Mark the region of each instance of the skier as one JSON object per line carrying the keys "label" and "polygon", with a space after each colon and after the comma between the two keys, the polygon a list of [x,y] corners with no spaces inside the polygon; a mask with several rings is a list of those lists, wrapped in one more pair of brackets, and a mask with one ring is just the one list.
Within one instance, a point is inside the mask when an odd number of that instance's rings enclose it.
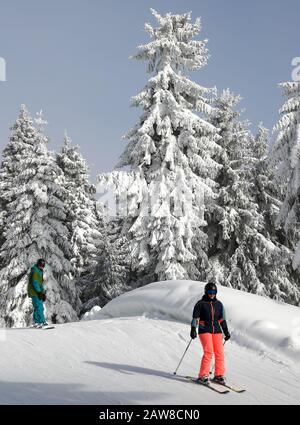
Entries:
{"label": "skier", "polygon": [[32,297],[34,327],[41,328],[48,325],[45,319],[44,314],[44,307],[43,303],[46,299],[46,296],[43,284],[43,270],[45,266],[45,259],[39,259],[36,264],[32,266],[29,278],[28,287],[28,295],[31,299]]}
{"label": "skier", "polygon": [[197,333],[198,333],[204,352],[199,373],[198,382],[208,385],[212,358],[215,354],[215,373],[213,381],[217,382],[221,384],[225,384],[225,372],[224,351],[222,330],[224,333],[226,342],[231,338],[225,318],[225,311],[222,303],[216,298],[217,292],[217,286],[212,283],[208,283],[205,287],[205,294],[201,300],[195,305],[193,313],[193,319],[191,325],[191,338],[193,339],[197,338]]}

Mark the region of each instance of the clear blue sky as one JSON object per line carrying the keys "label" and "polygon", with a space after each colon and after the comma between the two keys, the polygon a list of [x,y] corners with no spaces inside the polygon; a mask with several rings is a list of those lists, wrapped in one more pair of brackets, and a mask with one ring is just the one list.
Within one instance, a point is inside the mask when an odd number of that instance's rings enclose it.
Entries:
{"label": "clear blue sky", "polygon": [[148,37],[144,30],[144,22],[154,22],[150,10],[151,6],[160,12],[181,13],[191,11],[193,19],[201,15],[203,27],[201,38],[208,38],[211,58],[207,67],[193,75],[194,80],[206,86],[216,86],[220,89],[229,88],[243,97],[242,107],[246,108],[245,117],[250,119],[255,127],[262,120],[267,127],[272,128],[278,117],[278,110],[281,104],[281,93],[277,86],[281,82],[291,80],[291,59],[300,55],[300,42],[299,27],[300,5],[299,0],[187,0],[50,0],[2,0],[0,11],[0,54],[7,62],[7,82],[0,82],[0,146],[1,152],[9,138],[9,128],[17,117],[20,104],[25,103],[32,114],[42,108],[49,123],[47,133],[51,139],[51,149],[57,150],[62,141],[64,130],[67,129],[75,144],[80,145],[82,153],[90,165],[93,182],[98,172],[110,170],[115,166],[126,142],[120,139],[134,124],[141,111],[129,107],[130,97],[138,93],[148,80],[145,63],[127,59],[136,52],[136,46],[147,41]]}

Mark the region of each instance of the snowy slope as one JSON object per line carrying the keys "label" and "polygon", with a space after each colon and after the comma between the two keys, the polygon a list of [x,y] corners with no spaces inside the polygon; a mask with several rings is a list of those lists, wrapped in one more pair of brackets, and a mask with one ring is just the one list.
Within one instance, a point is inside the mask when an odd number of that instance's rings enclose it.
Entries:
{"label": "snowy slope", "polygon": [[[194,282],[166,282],[159,285],[154,284],[122,296],[110,303],[98,313],[102,318],[57,326],[54,330],[13,329],[0,331],[1,359],[0,404],[22,403],[55,404],[201,404],[300,404],[300,374],[296,348],[275,347],[277,337],[267,339],[267,355],[262,354],[260,342],[258,351],[252,341],[251,349],[241,345],[242,324],[247,325],[238,314],[229,303],[231,296],[240,300],[240,316],[244,314],[243,309],[249,306],[248,294],[222,289],[220,296],[226,303],[230,325],[234,331],[234,338],[226,346],[228,377],[248,389],[246,394],[217,395],[209,390],[184,381],[178,376],[174,378],[173,373],[189,341],[190,306],[195,302]],[[192,344],[178,372],[179,375],[197,374],[201,355],[200,343],[196,340]],[[281,318],[268,317],[266,312],[283,308],[285,316],[297,317],[297,308],[284,306],[255,297],[254,305],[260,301],[265,308],[264,319],[273,322],[273,328]],[[267,322],[263,322],[264,332],[272,327]],[[197,294],[202,292],[202,285],[197,283]],[[284,329],[278,328],[278,334],[282,334]],[[167,311],[169,304],[175,308]],[[183,321],[181,314],[187,315]]]}

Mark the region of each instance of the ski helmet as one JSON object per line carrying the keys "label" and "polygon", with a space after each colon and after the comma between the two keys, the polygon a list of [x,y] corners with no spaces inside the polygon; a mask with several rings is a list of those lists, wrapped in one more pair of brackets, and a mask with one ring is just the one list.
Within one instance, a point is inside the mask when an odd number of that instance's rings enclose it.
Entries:
{"label": "ski helmet", "polygon": [[216,291],[216,295],[218,291],[217,292],[217,288],[216,284],[215,284],[211,282],[210,282],[206,284],[205,289],[205,295],[208,295],[208,292],[211,291]]}

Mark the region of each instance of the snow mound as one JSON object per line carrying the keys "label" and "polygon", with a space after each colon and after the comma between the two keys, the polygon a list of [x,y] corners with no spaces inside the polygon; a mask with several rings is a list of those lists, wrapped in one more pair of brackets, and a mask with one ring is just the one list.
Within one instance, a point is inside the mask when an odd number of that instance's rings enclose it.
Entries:
{"label": "snow mound", "polygon": [[93,320],[97,314],[101,311],[101,307],[99,306],[94,306],[92,309],[84,314],[82,320]]}
{"label": "snow mound", "polygon": [[[241,345],[277,359],[285,358],[300,363],[300,308],[266,298],[225,287],[219,286],[218,299],[224,303],[228,323],[232,336],[232,340]],[[84,320],[95,320],[109,318],[141,316],[175,321],[190,324],[194,305],[201,298],[204,291],[205,283],[190,281],[166,281],[153,283],[129,292],[111,301],[99,312],[93,311],[92,315],[87,315]]]}

